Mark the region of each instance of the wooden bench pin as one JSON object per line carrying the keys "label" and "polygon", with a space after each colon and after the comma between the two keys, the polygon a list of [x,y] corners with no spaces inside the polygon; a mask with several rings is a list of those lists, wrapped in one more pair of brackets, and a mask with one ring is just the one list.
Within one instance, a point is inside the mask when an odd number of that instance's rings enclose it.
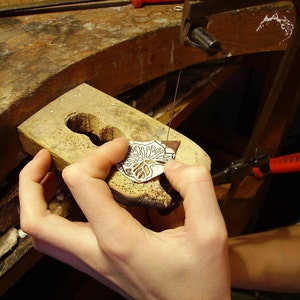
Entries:
{"label": "wooden bench pin", "polygon": [[[79,159],[89,151],[108,141],[120,136],[124,136],[130,141],[165,141],[169,127],[160,122],[114,98],[84,83],[67,92],[44,107],[18,126],[19,137],[24,151],[31,155],[35,155],[42,148],[48,149],[52,155],[55,166],[60,170]],[[172,204],[172,195],[162,186],[161,176],[157,176],[145,182],[136,182],[125,176],[116,168],[112,168],[110,176],[107,178],[107,182],[118,202],[128,206],[138,206],[151,207],[159,209],[168,209]],[[176,152],[176,159],[188,164],[204,164],[210,169],[210,157],[194,142],[175,130],[170,129],[168,141],[179,141],[180,144]],[[167,146],[172,145],[168,142]]]}

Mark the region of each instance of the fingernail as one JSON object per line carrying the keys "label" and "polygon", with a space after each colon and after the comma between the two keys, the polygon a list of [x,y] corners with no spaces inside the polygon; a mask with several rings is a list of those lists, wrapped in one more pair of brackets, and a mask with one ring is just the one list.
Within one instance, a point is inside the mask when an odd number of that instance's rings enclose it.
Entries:
{"label": "fingernail", "polygon": [[168,164],[166,164],[169,169],[174,169],[174,170],[182,166],[183,164],[180,162],[176,160],[171,160],[166,163]]}
{"label": "fingernail", "polygon": [[39,158],[40,154],[41,153],[43,149],[42,149],[38,151],[33,158],[33,160],[35,160]]}
{"label": "fingernail", "polygon": [[122,141],[120,140],[125,140],[126,138],[122,136],[118,137],[117,137],[112,140],[115,141],[120,141],[118,140]]}

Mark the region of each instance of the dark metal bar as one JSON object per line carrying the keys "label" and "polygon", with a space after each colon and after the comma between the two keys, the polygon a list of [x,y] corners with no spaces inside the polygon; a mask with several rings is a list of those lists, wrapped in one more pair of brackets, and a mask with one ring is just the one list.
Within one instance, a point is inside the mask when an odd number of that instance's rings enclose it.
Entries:
{"label": "dark metal bar", "polygon": [[77,0],[61,1],[56,0],[52,1],[27,3],[25,3],[0,7],[0,17],[5,17],[23,15],[55,12],[73,10],[90,9],[110,7],[127,5],[132,2],[129,0],[93,0],[95,1],[87,0]]}

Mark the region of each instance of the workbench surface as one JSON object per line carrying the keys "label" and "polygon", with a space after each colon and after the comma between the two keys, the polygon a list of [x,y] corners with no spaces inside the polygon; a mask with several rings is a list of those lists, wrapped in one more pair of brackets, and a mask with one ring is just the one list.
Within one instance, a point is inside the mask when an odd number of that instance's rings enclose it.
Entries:
{"label": "workbench surface", "polygon": [[[182,12],[174,11],[174,5],[147,6],[136,10],[131,4],[126,6],[40,14],[14,17],[0,18],[0,179],[4,178],[18,163],[23,157],[18,140],[16,127],[31,115],[52,100],[81,83],[86,82],[113,96],[117,95],[131,88],[172,71],[200,62],[247,53],[285,49],[289,37],[279,26],[275,34],[273,28],[257,30],[255,35],[240,34],[250,28],[253,32],[265,18],[267,12],[257,9],[240,11],[239,13],[224,13],[211,17],[208,28],[213,35],[222,40],[226,35],[226,40],[222,45],[224,51],[214,56],[209,56],[204,52],[191,47],[182,46],[179,41],[179,34]],[[282,14],[289,20],[294,20],[293,3],[284,1],[276,4],[278,13]],[[231,24],[231,28],[224,29],[223,23]],[[274,34],[279,42],[274,43]]]}
{"label": "workbench surface", "polygon": [[[102,87],[109,93],[117,94],[145,80],[143,76],[143,68],[149,68],[151,63],[161,58],[150,57],[146,63],[139,53],[149,51],[142,41],[134,44],[120,53],[120,44],[138,38],[146,33],[153,34],[159,29],[170,28],[170,36],[175,36],[174,30],[180,24],[180,13],[174,11],[172,6],[148,7],[144,9],[135,9],[130,5],[122,7],[65,12],[6,18],[0,18],[0,99],[1,165],[0,178],[4,177],[20,160],[20,150],[17,141],[16,126],[47,103],[63,93],[81,83],[92,79],[98,76]],[[123,66],[136,64],[136,71],[130,67],[126,70],[118,68],[120,58],[123,62]],[[122,74],[133,71],[138,73],[131,76],[126,76]],[[167,64],[172,64],[173,57],[170,52]],[[113,46],[119,48],[114,51]],[[106,49],[111,49],[108,53]],[[114,77],[110,76],[114,73]]]}

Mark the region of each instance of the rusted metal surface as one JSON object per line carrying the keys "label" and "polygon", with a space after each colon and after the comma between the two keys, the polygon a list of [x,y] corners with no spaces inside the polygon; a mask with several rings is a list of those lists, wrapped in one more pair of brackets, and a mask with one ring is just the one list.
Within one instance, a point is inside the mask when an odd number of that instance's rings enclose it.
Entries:
{"label": "rusted metal surface", "polygon": [[[0,142],[1,167],[0,178],[4,178],[9,171],[23,158],[16,131],[16,126],[49,102],[82,82],[87,82],[109,94],[115,96],[131,88],[167,73],[193,64],[214,59],[248,53],[286,49],[288,39],[284,41],[284,34],[277,21],[271,22],[261,30],[257,30],[268,13],[263,9],[254,8],[236,12],[226,13],[211,16],[208,27],[211,33],[221,40],[224,51],[213,57],[208,56],[197,49],[182,46],[179,41],[179,32],[181,20],[181,13],[174,11],[174,5],[149,6],[139,9],[134,9],[131,4],[123,7],[56,13],[0,19]],[[278,2],[276,12],[293,22],[294,16],[293,5],[289,2]],[[229,28],[222,24],[230,24]]]}

